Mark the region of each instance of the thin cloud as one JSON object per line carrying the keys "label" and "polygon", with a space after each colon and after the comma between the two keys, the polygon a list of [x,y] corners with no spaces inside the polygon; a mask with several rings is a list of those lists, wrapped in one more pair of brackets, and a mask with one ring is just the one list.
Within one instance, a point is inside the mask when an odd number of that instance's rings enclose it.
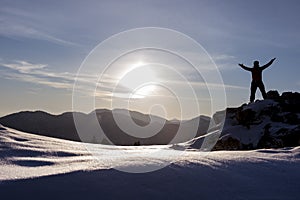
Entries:
{"label": "thin cloud", "polygon": [[33,64],[26,61],[16,61],[13,63],[2,63],[1,65],[8,68],[19,71],[21,73],[29,73],[33,70],[38,69],[42,69],[46,67],[48,65],[40,64]]}
{"label": "thin cloud", "polygon": [[60,82],[56,82],[49,80],[37,77],[33,75],[26,74],[22,74],[7,72],[4,73],[6,79],[15,80],[31,83],[48,86],[53,88],[62,89],[69,89],[71,88],[73,84]]}
{"label": "thin cloud", "polygon": [[9,63],[0,63],[0,67],[7,70],[2,70],[1,73],[2,76],[7,79],[21,81],[30,83],[37,84],[59,89],[64,89],[73,90],[73,88],[75,81],[79,84],[77,88],[88,95],[97,96],[108,96],[108,94],[113,92],[120,93],[126,93],[130,92],[129,89],[120,85],[115,88],[117,81],[118,80],[108,75],[103,75],[101,80],[98,80],[98,75],[93,75],[85,74],[79,75],[72,73],[66,72],[60,73],[49,71],[46,64],[40,64],[32,63],[25,61],[16,61]]}
{"label": "thin cloud", "polygon": [[217,55],[213,55],[212,57],[214,61],[230,61],[234,59],[236,59],[236,57],[232,55],[224,54],[221,54]]}
{"label": "thin cloud", "polygon": [[168,81],[169,84],[177,84],[178,86],[183,85],[188,85],[188,84],[194,87],[197,87],[205,89],[209,87],[213,89],[224,89],[222,88],[229,89],[243,89],[241,90],[247,89],[248,91],[248,88],[240,86],[232,85],[228,84],[212,83],[199,82],[193,81],[186,81],[188,82],[180,81]]}
{"label": "thin cloud", "polygon": [[27,12],[24,10],[7,7],[3,6],[0,10],[2,15],[0,21],[0,35],[2,35],[11,38],[17,37],[33,39],[49,41],[50,42],[61,45],[81,46],[75,43],[55,36],[44,31],[42,23],[37,21],[40,17],[33,12]]}
{"label": "thin cloud", "polygon": [[2,35],[8,37],[20,37],[33,39],[49,41],[50,42],[62,45],[66,45],[79,46],[78,44],[59,38],[44,32],[36,29],[32,27],[27,26],[15,23],[13,24],[4,21],[0,21],[0,35]]}
{"label": "thin cloud", "polygon": [[0,63],[0,67],[8,69],[1,72],[2,76],[3,76],[7,79],[16,80],[26,82],[43,85],[48,86],[54,88],[67,89],[71,89],[73,86],[73,82],[74,78],[62,73],[57,73],[51,72],[46,69],[47,65],[45,64],[36,64],[25,61],[15,61],[11,63]]}
{"label": "thin cloud", "polygon": [[[14,80],[26,82],[45,86],[58,89],[64,89],[72,91],[74,86],[75,80],[77,84],[76,87],[83,95],[92,96],[109,99],[117,97],[129,97],[127,96],[133,92],[128,88],[119,84],[117,79],[108,75],[103,75],[102,79],[98,81],[98,75],[93,75],[85,74],[77,76],[76,74],[67,72],[60,73],[49,71],[46,64],[40,64],[32,63],[25,61],[18,61],[20,60],[9,63],[0,63],[0,67],[7,70],[2,70],[1,74],[4,78]],[[169,80],[167,84],[178,85],[178,87],[188,84],[195,88],[203,89],[207,89],[209,87],[213,89],[220,89],[224,88],[229,89],[249,89],[244,87],[226,84],[208,83],[197,81],[190,81],[187,83],[183,81]],[[141,98],[142,96],[137,94],[136,96],[132,96],[131,98]],[[154,94],[151,96],[160,96],[159,92],[158,94]]]}
{"label": "thin cloud", "polygon": [[219,70],[231,70],[236,68],[238,62],[236,57],[232,55],[224,54],[216,54],[218,55],[213,55],[212,58],[216,64]]}

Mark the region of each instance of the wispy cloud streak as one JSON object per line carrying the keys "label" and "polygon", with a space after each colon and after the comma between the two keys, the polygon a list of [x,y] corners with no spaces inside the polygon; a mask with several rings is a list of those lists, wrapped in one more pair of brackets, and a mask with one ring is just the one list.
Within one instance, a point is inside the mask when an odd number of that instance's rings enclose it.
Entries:
{"label": "wispy cloud streak", "polygon": [[[21,61],[17,60],[9,63],[0,63],[0,72],[2,77],[8,79],[26,82],[39,85],[43,85],[49,87],[60,89],[65,89],[71,91],[73,88],[75,81],[78,83],[79,87],[83,94],[88,95],[104,98],[111,98],[113,93],[116,94],[121,94],[118,96],[127,96],[132,92],[129,88],[118,85],[118,87],[114,87],[118,84],[118,79],[105,74],[103,75],[101,80],[99,81],[97,75],[84,74],[77,76],[76,74],[67,72],[53,72],[48,69],[48,65],[44,64],[40,64],[32,63],[25,61]],[[206,89],[208,86],[214,89],[220,89],[224,88],[229,89],[248,89],[243,87],[239,86],[223,84],[205,83],[206,82],[189,81],[188,85],[189,84],[193,87],[202,89]],[[168,81],[168,84],[177,85],[179,86],[188,84],[186,82],[178,81],[172,80],[174,81]]]}
{"label": "wispy cloud streak", "polygon": [[26,38],[39,40],[43,40],[57,44],[61,45],[65,45],[80,46],[79,44],[60,38],[43,30],[43,29],[40,27],[44,25],[40,23],[34,23],[34,21],[39,18],[32,13],[27,12],[23,10],[13,9],[5,7],[0,8],[1,15],[0,16],[0,35],[11,38]]}

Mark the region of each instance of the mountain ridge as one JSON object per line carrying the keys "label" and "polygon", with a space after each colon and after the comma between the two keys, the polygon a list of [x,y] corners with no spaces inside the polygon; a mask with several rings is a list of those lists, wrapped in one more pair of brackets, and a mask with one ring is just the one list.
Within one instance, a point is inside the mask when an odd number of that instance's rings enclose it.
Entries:
{"label": "mountain ridge", "polygon": [[[148,145],[155,144],[168,144],[173,140],[179,127],[180,121],[170,121],[158,116],[146,114],[135,111],[131,111],[124,109],[116,109],[112,110],[104,109],[96,109],[90,113],[74,112],[67,112],[56,115],[51,114],[44,111],[22,111],[17,113],[13,113],[0,118],[0,123],[5,126],[29,133],[76,141],[80,141],[85,140],[83,142],[121,145],[132,145],[136,143]],[[148,138],[138,138],[127,134],[120,130],[114,120],[114,115],[124,120],[128,115],[129,114],[131,119],[138,125],[143,127],[148,125],[151,119],[152,119],[154,123],[159,123],[164,126],[157,134]],[[200,126],[195,136],[197,136],[205,134],[209,125],[209,117],[205,116],[199,116],[198,118]],[[85,124],[86,131],[90,133],[92,134],[88,138],[79,137],[74,122],[74,114],[78,120],[79,118],[80,124]],[[96,133],[93,137],[92,132],[95,131],[87,127],[95,127],[97,122],[99,123],[104,132],[107,139],[102,141],[95,141]],[[192,138],[187,135],[172,141],[175,143],[183,142]],[[196,123],[189,120],[185,125],[187,130],[190,122],[191,124]],[[96,114],[97,121],[93,118]]]}
{"label": "mountain ridge", "polygon": [[[216,112],[211,118],[203,115],[187,120],[168,120],[161,117],[123,109],[116,109],[112,110],[104,109],[96,109],[90,113],[72,112],[67,112],[57,115],[50,114],[43,111],[23,111],[5,116],[0,118],[0,123],[8,127],[35,134],[83,142],[120,145],[142,145],[175,144],[194,140],[192,147],[199,148],[202,144],[203,138],[196,139],[220,127],[223,129],[220,134],[212,138],[215,140],[213,150],[245,150],[261,148],[280,148],[288,146],[300,146],[300,106],[300,93],[296,92],[284,92],[280,95],[277,91],[268,91],[266,100],[258,100],[254,103],[250,104],[244,104],[238,107],[229,107],[222,111]],[[128,134],[119,128],[117,123],[114,120],[115,115],[125,124],[131,120],[139,126],[146,127],[152,119],[155,124],[163,127],[159,130],[156,135],[151,135],[143,138]],[[88,134],[79,137],[74,122],[74,116],[79,119],[79,124],[84,125],[83,131]],[[99,123],[105,134],[104,138],[99,138],[93,127]],[[182,125],[184,133],[179,136],[175,135]],[[195,135],[195,127],[199,126]]]}

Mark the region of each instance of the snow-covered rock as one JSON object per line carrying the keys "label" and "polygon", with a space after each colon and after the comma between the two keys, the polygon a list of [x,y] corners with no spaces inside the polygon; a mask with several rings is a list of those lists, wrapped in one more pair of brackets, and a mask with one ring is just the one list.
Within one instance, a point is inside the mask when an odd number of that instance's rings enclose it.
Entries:
{"label": "snow-covered rock", "polygon": [[268,91],[268,99],[264,100],[259,100],[254,103],[244,104],[237,108],[230,108],[226,109],[226,117],[225,124],[219,139],[214,148],[214,150],[239,150],[263,148],[280,148],[290,146],[296,146],[300,145],[300,105],[300,93],[285,92],[280,96],[277,91]]}
{"label": "snow-covered rock", "polygon": [[0,124],[0,130],[5,130],[5,127]]}

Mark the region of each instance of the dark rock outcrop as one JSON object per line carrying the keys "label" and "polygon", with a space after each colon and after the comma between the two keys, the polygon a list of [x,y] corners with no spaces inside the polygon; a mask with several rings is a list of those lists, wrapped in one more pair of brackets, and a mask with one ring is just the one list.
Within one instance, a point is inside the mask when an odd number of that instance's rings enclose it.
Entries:
{"label": "dark rock outcrop", "polygon": [[300,94],[296,92],[285,92],[281,95],[276,91],[269,91],[267,94],[268,98],[266,100],[258,101],[247,105],[245,104],[237,108],[231,108],[226,110],[226,118],[224,128],[213,150],[242,150],[262,148],[279,148],[300,145]]}
{"label": "dark rock outcrop", "polygon": [[267,92],[267,99],[271,99],[276,100],[280,98],[280,95],[278,91],[276,90],[271,90]]}
{"label": "dark rock outcrop", "polygon": [[234,138],[229,135],[224,136],[226,137],[222,137],[222,139],[218,141],[214,147],[214,150],[237,150],[241,149],[242,145],[240,141],[238,139]]}

